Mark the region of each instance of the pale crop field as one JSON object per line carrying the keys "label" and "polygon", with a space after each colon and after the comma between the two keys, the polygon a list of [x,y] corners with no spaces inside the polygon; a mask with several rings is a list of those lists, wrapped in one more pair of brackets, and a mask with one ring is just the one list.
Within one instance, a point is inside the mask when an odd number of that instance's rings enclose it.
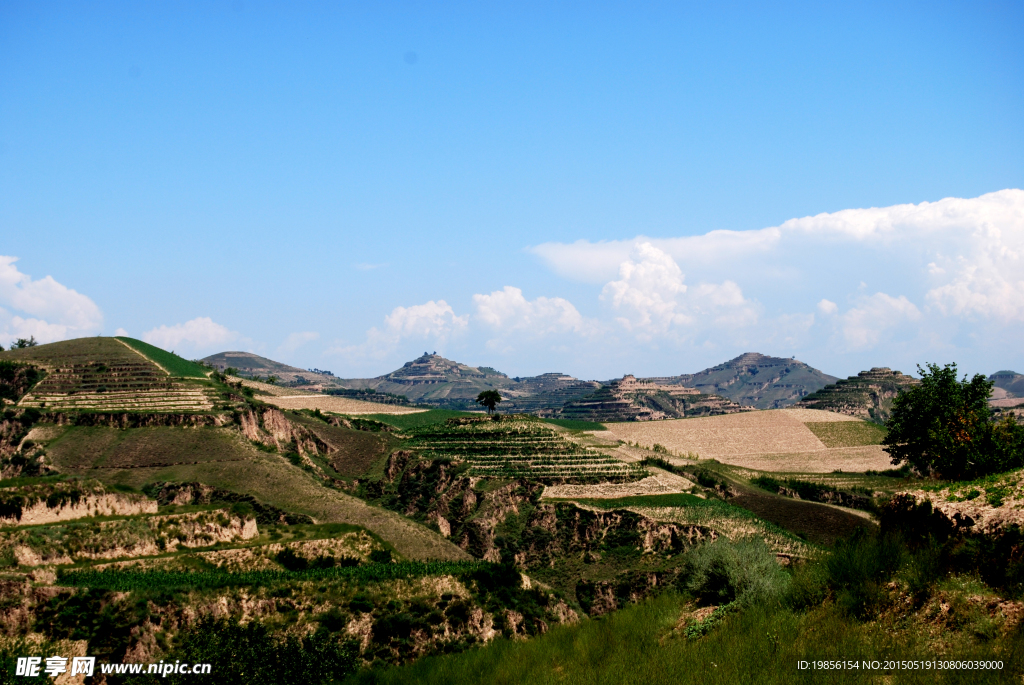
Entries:
{"label": "pale crop field", "polygon": [[828,448],[805,423],[860,422],[857,418],[820,410],[788,409],[752,412],[688,419],[607,424],[608,432],[618,439],[651,448],[659,444],[675,454],[695,453],[702,459],[715,459],[724,463],[763,471],[827,473],[839,469],[846,471],[880,470],[892,467],[889,458],[879,445]]}
{"label": "pale crop field", "polygon": [[655,468],[648,468],[654,474],[637,481],[622,483],[607,483],[587,485],[576,485],[568,484],[547,486],[543,492],[542,499],[614,499],[626,497],[667,494],[687,492],[695,485],[686,478]]}
{"label": "pale crop field", "polygon": [[282,409],[316,409],[334,413],[350,415],[377,414],[404,414],[419,413],[427,410],[422,409],[368,402],[335,396],[311,394],[297,395],[266,396],[259,398],[266,402]]}

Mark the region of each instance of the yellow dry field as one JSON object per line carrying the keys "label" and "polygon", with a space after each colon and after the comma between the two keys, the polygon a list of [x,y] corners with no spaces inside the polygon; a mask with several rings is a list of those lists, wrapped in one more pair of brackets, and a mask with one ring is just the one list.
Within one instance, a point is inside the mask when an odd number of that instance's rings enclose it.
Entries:
{"label": "yellow dry field", "polygon": [[422,412],[426,409],[413,408],[361,401],[337,396],[311,394],[307,395],[287,395],[267,397],[261,397],[263,401],[283,409],[314,409],[341,414],[353,415],[370,414],[406,414]]}
{"label": "yellow dry field", "polygon": [[846,471],[882,470],[891,467],[890,459],[879,445],[828,448],[804,423],[860,421],[854,417],[817,410],[788,409],[761,411],[689,419],[605,424],[614,438],[648,447],[658,444],[677,454],[696,452],[701,459],[715,459],[724,463],[762,471],[827,473],[839,469]]}

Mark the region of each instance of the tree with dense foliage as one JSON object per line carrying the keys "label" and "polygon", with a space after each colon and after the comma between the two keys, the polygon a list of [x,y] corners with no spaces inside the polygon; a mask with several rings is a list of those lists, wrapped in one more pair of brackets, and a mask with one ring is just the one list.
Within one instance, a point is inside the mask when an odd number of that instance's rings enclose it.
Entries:
{"label": "tree with dense foliage", "polygon": [[19,338],[12,344],[11,349],[19,349],[37,346],[39,344],[33,336],[27,339],[23,338]]}
{"label": "tree with dense foliage", "polygon": [[487,408],[489,414],[495,410],[498,403],[502,402],[502,398],[498,391],[494,390],[488,390],[480,393],[475,402]]}
{"label": "tree with dense foliage", "polygon": [[1012,416],[994,423],[988,401],[993,384],[980,374],[958,380],[956,363],[941,367],[929,363],[925,369],[918,367],[922,382],[901,392],[894,401],[890,420],[887,424],[888,433],[882,444],[895,465],[909,462],[919,473],[937,475],[947,479],[962,480],[1007,470],[1024,465],[1024,425],[1019,425]]}

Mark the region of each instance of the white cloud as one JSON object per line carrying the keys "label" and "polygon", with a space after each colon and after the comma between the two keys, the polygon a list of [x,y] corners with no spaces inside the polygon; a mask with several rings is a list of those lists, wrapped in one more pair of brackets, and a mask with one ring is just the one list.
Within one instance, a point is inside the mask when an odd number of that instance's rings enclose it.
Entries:
{"label": "white cloud", "polygon": [[232,331],[208,317],[199,317],[184,323],[171,326],[163,325],[142,333],[142,340],[162,348],[180,353],[183,349],[192,352],[201,351],[212,351],[216,348],[221,348],[240,341],[241,337],[239,333]]}
{"label": "white cloud", "polygon": [[676,262],[664,251],[645,241],[635,247],[630,257],[619,266],[619,280],[609,281],[602,290],[601,299],[619,314],[617,321],[629,330],[636,331],[643,339],[673,331],[686,334],[707,326],[736,327],[749,325],[757,321],[757,307],[744,297],[741,289],[735,282],[727,280],[721,283],[700,283],[692,287],[686,286],[684,274]]}
{"label": "white cloud", "polygon": [[452,308],[443,299],[409,307],[396,307],[385,319],[385,335],[390,338],[402,338],[413,337],[443,340],[465,329],[468,324],[468,316],[457,316]]}
{"label": "white cloud", "polygon": [[920,320],[922,315],[919,309],[903,295],[895,298],[880,291],[862,300],[857,307],[851,309],[842,315],[839,324],[848,350],[864,350],[876,347],[885,335],[907,323]]}
{"label": "white cloud", "polygon": [[34,281],[29,275],[21,273],[15,264],[18,257],[0,255],[0,339],[12,340],[16,338],[35,336],[38,341],[45,343],[97,333],[103,328],[103,316],[101,310],[90,298],[62,285],[50,276]]}
{"label": "white cloud", "polygon": [[461,334],[467,329],[469,322],[469,315],[458,316],[447,302],[443,300],[432,301],[408,307],[397,306],[386,317],[382,328],[373,327],[367,331],[365,342],[358,345],[336,345],[324,351],[328,355],[350,355],[354,356],[382,358],[394,351],[401,342],[410,339],[418,339],[430,342],[436,347],[441,347],[452,338]]}
{"label": "white cloud", "polygon": [[511,286],[505,286],[503,290],[495,291],[489,294],[475,294],[473,298],[477,308],[476,317],[491,327],[505,331],[525,331],[536,336],[569,332],[587,334],[593,329],[593,324],[587,321],[569,301],[559,297],[549,298],[542,296],[530,301],[525,298],[521,289]]}
{"label": "white cloud", "polygon": [[277,349],[276,354],[283,355],[287,355],[292,353],[300,347],[308,343],[316,340],[320,337],[319,333],[310,331],[304,332],[294,332],[288,335],[283,343]]}
{"label": "white cloud", "polygon": [[126,329],[120,327],[115,330],[114,335],[117,337],[131,337]]}
{"label": "white cloud", "polygon": [[[776,226],[748,231],[711,231],[702,235],[656,239],[639,236],[627,240],[541,244],[528,249],[554,272],[576,281],[604,285],[601,296],[625,326],[647,336],[680,335],[703,326],[744,328],[751,345],[778,340],[777,323],[786,317],[807,317],[816,311],[821,319],[804,333],[783,336],[789,340],[826,347],[827,329],[836,331],[847,349],[872,349],[900,327],[899,340],[916,332],[921,343],[946,355],[952,348],[984,346],[1005,364],[1020,363],[1020,354],[1007,342],[1024,336],[1024,190],[1008,189],[972,198],[946,198],[933,202],[844,210],[788,220]],[[906,317],[899,326],[890,326],[884,316],[899,310]],[[722,332],[712,342],[728,345],[742,338]],[[903,293],[883,306],[876,293]],[[872,313],[884,318],[871,322]],[[916,354],[932,353],[917,347]]]}

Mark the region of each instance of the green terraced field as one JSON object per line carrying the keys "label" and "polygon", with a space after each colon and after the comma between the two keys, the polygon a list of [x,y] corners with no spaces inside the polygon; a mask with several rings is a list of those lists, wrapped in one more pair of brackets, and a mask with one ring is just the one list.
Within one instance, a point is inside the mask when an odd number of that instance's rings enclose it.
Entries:
{"label": "green terraced field", "polygon": [[210,372],[210,369],[172,353],[142,341],[128,337],[116,337],[117,340],[121,341],[163,368],[173,377],[198,378],[206,378]]}
{"label": "green terraced field", "polygon": [[475,475],[496,477],[567,478],[639,478],[646,474],[642,468],[567,440],[534,416],[503,416],[499,422],[480,417],[450,421],[443,424],[434,424],[411,430],[411,436],[404,445],[429,459],[450,458],[463,460],[470,465],[470,472]]}

